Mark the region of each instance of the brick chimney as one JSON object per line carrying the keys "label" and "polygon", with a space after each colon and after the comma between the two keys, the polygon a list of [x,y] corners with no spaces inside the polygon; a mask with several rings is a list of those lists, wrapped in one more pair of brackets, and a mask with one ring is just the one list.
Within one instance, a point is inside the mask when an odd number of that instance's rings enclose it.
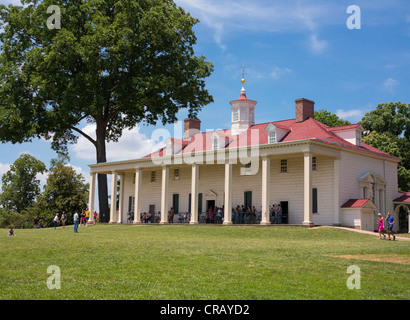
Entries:
{"label": "brick chimney", "polygon": [[296,122],[302,122],[308,119],[309,118],[314,118],[314,101],[309,100],[304,98],[300,98],[295,100],[295,118]]}
{"label": "brick chimney", "polygon": [[197,119],[190,118],[186,118],[185,120],[184,118],[184,139],[187,139],[200,132],[200,127],[201,121]]}

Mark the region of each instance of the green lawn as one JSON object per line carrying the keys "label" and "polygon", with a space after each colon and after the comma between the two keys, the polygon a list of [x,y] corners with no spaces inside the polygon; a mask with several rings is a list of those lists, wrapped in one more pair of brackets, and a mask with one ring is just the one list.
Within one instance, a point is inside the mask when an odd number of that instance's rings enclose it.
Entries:
{"label": "green lawn", "polygon": [[[410,241],[396,241],[378,240],[378,236],[366,235],[344,230],[329,228],[308,229],[303,227],[279,226],[166,225],[98,225],[86,227],[80,226],[78,235],[73,233],[73,226],[62,228],[15,230],[16,237],[7,237],[7,229],[0,229],[0,299],[168,299],[186,300],[197,299],[339,299],[410,299]],[[359,266],[361,274],[361,289],[349,290],[345,284],[350,275],[346,269],[351,265]],[[61,289],[50,290],[47,286],[47,279],[52,275],[47,273],[47,268],[51,265],[59,266],[61,273]],[[372,261],[371,258],[382,258],[386,261]],[[343,255],[349,258],[336,257]]]}

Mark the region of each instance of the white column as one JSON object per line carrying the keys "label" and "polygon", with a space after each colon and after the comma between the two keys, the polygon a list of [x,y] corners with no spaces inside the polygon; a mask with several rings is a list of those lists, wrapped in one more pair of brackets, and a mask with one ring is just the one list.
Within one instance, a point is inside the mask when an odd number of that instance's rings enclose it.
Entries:
{"label": "white column", "polygon": [[267,156],[263,156],[265,157],[262,157],[262,205],[261,220],[260,224],[265,225],[270,224],[269,219],[269,215],[270,193],[270,160]]}
{"label": "white column", "polygon": [[134,215],[134,224],[140,224],[141,222],[141,187],[142,175],[142,171],[138,168],[135,173],[135,196]]}
{"label": "white column", "polygon": [[341,226],[340,217],[340,166],[340,160],[335,158],[334,163],[334,173],[333,177],[334,195],[334,220],[333,224],[337,226]]}
{"label": "white column", "polygon": [[90,172],[90,176],[89,193],[89,209],[90,213],[89,222],[92,223],[94,219],[95,203],[95,189],[96,173]]}
{"label": "white column", "polygon": [[410,233],[410,209],[408,209],[408,233]]}
{"label": "white column", "polygon": [[304,155],[304,219],[303,224],[305,225],[309,225],[309,226],[313,225],[312,210],[312,153],[310,152],[305,152]]}
{"label": "white column", "polygon": [[120,174],[120,188],[119,205],[119,211],[118,215],[117,220],[118,223],[122,223],[123,206],[124,194],[124,174]]}
{"label": "white column", "polygon": [[190,220],[190,224],[198,224],[198,191],[199,171],[199,165],[194,163],[193,165],[192,163],[192,169],[191,190],[191,205]]}
{"label": "white column", "polygon": [[225,163],[225,186],[224,197],[225,195],[224,204],[224,219],[223,224],[232,224],[232,164],[227,163],[226,165]]}
{"label": "white column", "polygon": [[118,176],[116,171],[113,171],[112,173],[111,192],[111,197],[110,214],[110,218],[109,223],[113,223],[115,222],[114,218],[116,213],[116,209],[117,191],[117,178]]}
{"label": "white column", "polygon": [[166,165],[162,166],[162,176],[161,197],[161,219],[160,224],[164,224],[168,223],[168,187],[169,173],[169,169]]}

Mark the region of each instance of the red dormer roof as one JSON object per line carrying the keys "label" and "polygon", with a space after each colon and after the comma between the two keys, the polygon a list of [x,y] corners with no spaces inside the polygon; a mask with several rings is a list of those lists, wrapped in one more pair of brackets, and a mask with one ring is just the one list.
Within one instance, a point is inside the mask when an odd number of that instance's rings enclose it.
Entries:
{"label": "red dormer roof", "polygon": [[370,199],[350,199],[344,203],[341,207],[344,208],[358,208],[362,207],[366,205],[366,203],[370,201]]}

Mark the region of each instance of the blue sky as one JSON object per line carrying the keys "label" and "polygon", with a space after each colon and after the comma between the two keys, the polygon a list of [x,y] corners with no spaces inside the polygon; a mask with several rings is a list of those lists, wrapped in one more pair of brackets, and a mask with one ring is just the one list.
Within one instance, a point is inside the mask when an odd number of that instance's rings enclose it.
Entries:
{"label": "blue sky", "polygon": [[[248,98],[257,101],[255,116],[256,123],[294,118],[294,100],[303,97],[315,101],[315,109],[326,109],[353,123],[359,121],[365,113],[375,108],[377,104],[398,101],[410,103],[410,2],[406,0],[349,0],[300,0],[272,1],[255,0],[251,1],[235,0],[175,0],[175,2],[201,21],[194,27],[198,40],[195,49],[197,55],[205,55],[214,65],[214,73],[207,80],[207,88],[214,97],[214,103],[205,107],[199,114],[202,130],[230,128],[230,101],[237,99],[240,93],[242,65],[245,65],[246,90]],[[140,157],[149,152],[154,144],[153,131],[163,126],[152,127],[141,126],[126,132],[117,144],[108,143],[107,161],[123,160]],[[42,161],[47,165],[57,155],[51,150],[49,141],[36,140],[20,145],[0,144],[0,177],[21,153],[29,153]],[[77,144],[69,148],[72,166],[89,180],[89,169],[87,165],[95,163],[95,151],[90,143],[80,138]],[[348,29],[346,22],[353,13],[347,13],[347,9],[351,4],[360,7],[360,29]],[[80,127],[93,135],[93,125],[82,124]],[[186,112],[181,112],[178,119],[183,120],[186,116]],[[18,4],[17,0],[0,2]],[[173,135],[173,127],[168,125],[167,129]],[[43,183],[46,175],[40,177]]]}

